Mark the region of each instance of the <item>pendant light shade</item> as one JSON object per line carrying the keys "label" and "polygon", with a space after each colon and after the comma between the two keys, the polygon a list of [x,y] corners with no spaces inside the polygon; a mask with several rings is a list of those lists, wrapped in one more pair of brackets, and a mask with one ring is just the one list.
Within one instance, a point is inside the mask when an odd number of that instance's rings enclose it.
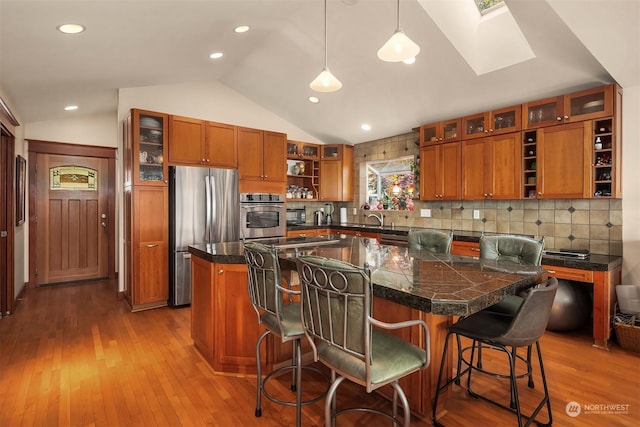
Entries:
{"label": "pendant light shade", "polygon": [[325,60],[324,67],[320,73],[310,84],[311,89],[318,92],[333,92],[339,90],[342,86],[341,82],[332,74],[328,67],[327,56],[327,1],[324,0],[324,24],[325,46]]}
{"label": "pendant light shade", "polygon": [[339,90],[342,86],[341,82],[335,77],[326,66],[321,72],[310,84],[310,88],[318,92],[331,92]]}
{"label": "pendant light shade", "polygon": [[399,27],[399,0],[397,0],[397,26],[394,33],[390,38],[378,51],[377,55],[379,59],[388,62],[398,62],[405,61],[418,55],[420,51],[420,47],[407,36],[405,34]]}

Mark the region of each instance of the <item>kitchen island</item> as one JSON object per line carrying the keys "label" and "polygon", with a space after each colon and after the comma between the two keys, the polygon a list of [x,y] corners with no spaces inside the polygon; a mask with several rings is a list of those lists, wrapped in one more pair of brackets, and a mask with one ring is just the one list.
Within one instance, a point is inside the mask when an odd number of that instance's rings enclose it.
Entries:
{"label": "kitchen island", "polygon": [[[423,371],[417,372],[402,381],[413,412],[425,418],[429,414],[447,328],[453,322],[453,316],[468,315],[483,309],[499,301],[506,295],[515,294],[545,280],[546,274],[542,268],[495,261],[481,261],[475,258],[410,250],[406,248],[378,244],[376,240],[336,234],[306,238],[261,239],[261,242],[278,246],[282,272],[294,272],[296,267],[295,258],[301,254],[311,254],[337,259],[361,266],[368,264],[371,270],[374,293],[374,316],[382,321],[395,322],[411,319],[423,319],[429,325],[431,337],[431,365]],[[255,373],[255,344],[261,331],[247,293],[246,268],[241,241],[209,245],[192,245],[189,249],[192,255],[193,300],[192,307],[192,334],[195,346],[216,371],[236,373]],[[263,351],[269,369],[290,357],[291,349],[274,342],[272,335]],[[419,343],[420,335],[416,329],[397,331],[402,338]],[[448,359],[446,371],[451,372],[452,359]]]}

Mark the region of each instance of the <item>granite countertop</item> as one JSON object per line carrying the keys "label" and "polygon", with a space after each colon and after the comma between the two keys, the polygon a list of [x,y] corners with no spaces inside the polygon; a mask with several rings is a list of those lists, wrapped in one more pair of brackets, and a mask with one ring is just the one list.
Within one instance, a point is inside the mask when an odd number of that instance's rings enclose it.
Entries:
{"label": "granite countertop", "polygon": [[[591,254],[585,259],[577,258],[569,256],[552,256],[544,254],[542,264],[547,265],[595,271],[610,271],[622,265],[622,257],[618,256],[598,254]],[[299,230],[305,230],[324,229],[329,228],[337,230],[343,229],[347,230],[375,232],[383,234],[406,235],[412,230],[421,229],[418,227],[396,226],[386,225],[382,227],[376,225],[359,223],[355,223],[320,225],[309,224],[291,225],[287,226],[288,231]],[[482,233],[470,231],[454,230],[453,237],[453,241],[460,241],[476,243],[479,242]]]}
{"label": "granite countertop", "polygon": [[[402,247],[377,244],[375,240],[335,234],[330,236],[260,239],[264,244],[284,245],[279,251],[282,268],[296,270],[296,255],[312,254],[343,260],[359,266],[370,265],[374,287],[374,295],[423,311],[443,315],[468,315],[483,309],[501,300],[504,295],[515,294],[543,280],[546,275],[542,268],[495,261],[482,261],[475,258],[411,250]],[[189,252],[210,262],[226,264],[245,263],[241,242],[189,246]]]}

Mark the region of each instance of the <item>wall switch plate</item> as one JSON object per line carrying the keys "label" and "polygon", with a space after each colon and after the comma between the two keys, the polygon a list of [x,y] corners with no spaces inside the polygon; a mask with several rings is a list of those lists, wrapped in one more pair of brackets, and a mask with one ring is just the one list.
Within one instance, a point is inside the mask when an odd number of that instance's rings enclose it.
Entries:
{"label": "wall switch plate", "polygon": [[431,217],[431,209],[420,209],[420,216],[423,217]]}
{"label": "wall switch plate", "polygon": [[355,215],[357,215],[357,208],[353,208],[352,210],[352,214]]}
{"label": "wall switch plate", "polygon": [[478,210],[473,210],[473,219],[480,219],[480,211]]}

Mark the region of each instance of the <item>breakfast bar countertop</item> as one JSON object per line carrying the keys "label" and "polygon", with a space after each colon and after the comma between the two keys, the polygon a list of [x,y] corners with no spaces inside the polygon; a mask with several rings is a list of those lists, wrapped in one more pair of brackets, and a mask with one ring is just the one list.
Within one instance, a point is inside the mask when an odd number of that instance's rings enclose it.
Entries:
{"label": "breakfast bar countertop", "polygon": [[[370,265],[374,287],[374,295],[422,311],[442,315],[468,315],[481,310],[501,300],[505,295],[518,293],[544,280],[546,276],[545,269],[506,262],[487,261],[469,257],[418,251],[396,246],[382,245],[371,239],[334,234],[317,237],[298,237],[267,239],[260,239],[261,243],[280,246],[279,258],[283,270],[296,270],[295,255],[312,254],[342,260],[359,266]],[[245,263],[241,241],[215,244],[190,245],[189,250],[193,255],[213,263],[226,264],[240,264]]]}

